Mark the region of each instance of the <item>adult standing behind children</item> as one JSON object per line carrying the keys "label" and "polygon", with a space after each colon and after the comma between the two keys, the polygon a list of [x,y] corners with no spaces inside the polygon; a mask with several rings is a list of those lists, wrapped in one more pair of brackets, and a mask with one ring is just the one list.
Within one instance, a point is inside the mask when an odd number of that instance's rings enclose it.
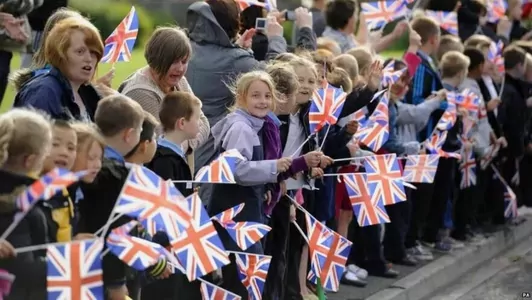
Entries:
{"label": "adult standing behind children", "polygon": [[[148,65],[141,68],[127,78],[121,85],[118,90],[140,104],[143,109],[159,120],[159,112],[165,95],[174,91],[180,91],[194,94],[193,90],[184,76],[187,70],[189,62],[192,56],[192,51],[190,43],[185,33],[182,29],[175,27],[160,27],[154,31],[146,45],[144,55]],[[200,116],[200,129],[198,135],[190,140],[184,142],[183,149],[186,153],[195,149],[206,141],[209,135],[210,129],[207,118],[202,113]],[[193,163],[192,159],[189,163],[193,169]]]}
{"label": "adult standing behind children", "polygon": [[48,73],[32,78],[22,86],[16,96],[14,106],[19,107],[31,106],[50,114],[52,118],[67,120],[74,119],[88,121],[92,120],[100,97],[94,89],[90,92],[82,95],[80,91],[84,88],[90,88],[90,83],[94,77],[97,65],[103,54],[103,43],[98,30],[94,25],[84,18],[72,17],[59,22],[51,31],[45,45],[45,60],[52,66]]}

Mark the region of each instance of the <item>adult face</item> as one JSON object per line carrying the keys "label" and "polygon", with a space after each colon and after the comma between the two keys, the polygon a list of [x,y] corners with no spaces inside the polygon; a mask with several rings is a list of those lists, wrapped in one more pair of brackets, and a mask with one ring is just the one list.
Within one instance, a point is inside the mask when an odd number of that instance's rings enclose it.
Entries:
{"label": "adult face", "polygon": [[66,63],[64,67],[64,72],[69,81],[79,84],[83,84],[91,81],[95,72],[97,63],[98,61],[96,53],[90,50],[86,43],[85,44],[86,37],[84,33],[78,30],[74,30],[70,37],[70,45],[66,52]]}

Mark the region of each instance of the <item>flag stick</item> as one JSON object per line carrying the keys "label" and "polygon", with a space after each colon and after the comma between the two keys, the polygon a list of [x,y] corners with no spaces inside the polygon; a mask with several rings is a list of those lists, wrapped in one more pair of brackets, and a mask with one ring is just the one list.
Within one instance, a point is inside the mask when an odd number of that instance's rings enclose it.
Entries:
{"label": "flag stick", "polygon": [[309,243],[309,242],[308,238],[299,225],[296,221],[292,221],[292,223],[296,228],[307,243],[308,245]]}
{"label": "flag stick", "polygon": [[326,132],[323,138],[323,140],[319,148],[319,150],[323,150],[322,149],[326,140],[326,138],[329,132],[331,125],[328,125]]}
{"label": "flag stick", "polygon": [[88,241],[93,240],[97,240],[95,239],[85,239],[83,240],[79,240],[67,242],[61,242],[44,244],[34,245],[25,247],[17,248],[15,249],[15,253],[19,254],[22,253],[30,252],[39,250],[43,250],[51,246],[63,245],[71,243],[72,244]]}
{"label": "flag stick", "polygon": [[290,157],[294,157],[296,154],[297,153],[301,151],[301,150],[304,146],[314,135],[315,134],[310,134],[307,138],[294,152]]}

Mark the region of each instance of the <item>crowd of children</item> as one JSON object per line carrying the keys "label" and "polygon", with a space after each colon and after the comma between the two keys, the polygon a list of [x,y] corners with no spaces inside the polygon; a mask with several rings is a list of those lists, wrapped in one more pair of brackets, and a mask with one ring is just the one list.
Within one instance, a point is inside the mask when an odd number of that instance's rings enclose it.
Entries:
{"label": "crowd of children", "polygon": [[[432,252],[448,253],[469,244],[477,245],[509,221],[505,216],[505,197],[510,187],[517,196],[520,215],[532,213],[532,188],[526,185],[532,171],[532,125],[529,111],[532,106],[532,45],[525,41],[512,41],[530,35],[519,24],[513,2],[509,1],[514,25],[501,53],[504,64],[503,74],[491,56],[497,37],[475,33],[463,40],[453,35],[442,35],[439,25],[432,19],[420,15],[401,23],[401,30],[409,30],[409,46],[402,59],[381,60],[374,48],[356,46],[356,40],[340,33],[357,15],[352,13],[343,23],[341,12],[328,25],[314,52],[296,49],[295,53],[284,53],[269,61],[265,69],[241,74],[232,87],[234,103],[225,117],[210,128],[217,153],[235,148],[241,155],[233,174],[237,184],[214,184],[206,209],[211,217],[245,201],[245,208],[232,220],[268,224],[272,229],[265,238],[248,248],[245,252],[272,256],[263,292],[264,299],[316,299],[314,284],[307,280],[310,250],[304,236],[306,217],[300,207],[353,243],[341,283],[364,288],[370,275],[391,278],[399,276],[392,264],[412,266],[434,259]],[[116,92],[98,101],[92,122],[52,119],[40,110],[29,107],[17,107],[0,115],[0,231],[4,231],[17,217],[16,196],[36,179],[56,168],[86,172],[82,180],[29,211],[10,235],[0,242],[0,267],[17,276],[7,299],[47,299],[45,254],[40,251],[16,253],[16,248],[94,238],[107,225],[132,165],[144,165],[165,180],[177,181],[174,186],[186,197],[203,188],[192,183],[194,177],[182,145],[199,134],[202,101],[191,92],[172,91],[162,100],[157,118],[143,110],[135,100]],[[437,126],[448,110],[450,93],[467,90],[481,99],[473,118],[469,106],[457,105],[454,122],[448,125],[433,183],[418,183],[406,188],[406,201],[385,207],[390,222],[366,226],[358,221],[343,178],[334,174],[364,172],[363,167],[355,162],[368,156],[393,153],[400,157],[429,153],[425,141],[441,128]],[[169,262],[163,258],[144,272],[134,271],[112,254],[103,255],[103,280],[107,299],[201,299],[199,281],[189,281],[184,274],[172,274]],[[370,116],[380,102],[373,97],[386,88],[388,96],[388,139],[377,152],[353,138],[361,125],[352,117],[361,111]],[[326,84],[342,89],[347,95],[337,123],[313,134],[309,122],[312,99],[316,90]],[[231,263],[206,279],[244,298],[249,296],[237,274],[235,256],[231,255]],[[141,226],[134,234],[171,249],[169,238],[163,231],[149,237]],[[382,83],[383,67],[391,64],[394,71],[406,70],[387,87]],[[240,251],[234,240],[215,224],[226,251]],[[327,15],[349,4],[350,0],[333,0]],[[130,217],[122,216],[111,224],[114,229],[130,221]],[[486,7],[474,0],[476,9],[486,14]],[[483,166],[495,147],[501,150]],[[471,164],[475,170],[473,174],[464,172]]]}

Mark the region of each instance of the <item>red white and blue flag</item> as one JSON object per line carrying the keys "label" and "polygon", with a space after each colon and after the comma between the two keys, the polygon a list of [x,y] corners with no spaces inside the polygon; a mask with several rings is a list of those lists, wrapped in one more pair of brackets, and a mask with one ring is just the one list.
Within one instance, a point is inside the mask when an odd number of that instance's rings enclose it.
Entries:
{"label": "red white and blue flag", "polygon": [[457,120],[457,113],[456,104],[452,101],[448,101],[446,110],[445,110],[437,124],[436,127],[438,130],[445,131],[449,130],[453,127]]}
{"label": "red white and blue flag", "polygon": [[160,258],[165,256],[164,249],[161,245],[136,237],[111,232],[108,236],[106,240],[107,249],[125,263],[135,269],[141,271],[143,271],[157,263]]}
{"label": "red white and blue flag", "polygon": [[488,148],[488,149],[481,159],[480,164],[482,170],[485,170],[497,155],[500,149],[500,144],[496,143],[495,144],[491,144]]}
{"label": "red white and blue flag", "polygon": [[[352,242],[351,242],[337,233],[331,230],[330,232],[331,236],[331,246],[326,258],[322,271],[319,277],[323,288],[327,290],[337,292],[339,288],[340,281],[345,271],[345,266],[351,250]],[[318,278],[312,270],[310,270],[307,278],[312,282],[316,284]]]}
{"label": "red white and blue flag", "polygon": [[430,138],[425,141],[425,147],[427,151],[431,154],[436,154],[442,157],[460,159],[462,154],[458,153],[450,152],[446,152],[441,149],[447,137],[447,131],[440,131],[436,130],[431,136]]}
{"label": "red white and blue flag", "polygon": [[389,103],[389,99],[387,95],[384,95],[373,112],[368,119],[361,123],[361,127],[353,136],[354,139],[376,152],[386,143],[389,137],[389,111],[388,107]]}
{"label": "red white and blue flag", "polygon": [[478,119],[481,105],[481,100],[479,96],[473,92],[468,89],[466,89],[460,93],[449,93],[448,97],[450,102],[454,102],[460,107],[467,109],[470,116]]}
{"label": "red white and blue flag", "polygon": [[467,149],[463,148],[462,151],[462,160],[459,166],[461,176],[460,185],[460,189],[464,189],[475,185],[477,181],[476,174],[476,162],[473,150],[472,148]]}
{"label": "red white and blue flag", "polygon": [[444,29],[451,34],[458,36],[458,22],[457,13],[453,11],[448,12],[446,11],[439,11],[425,10],[426,16],[434,20],[438,23],[440,27]]}
{"label": "red white and blue flag", "polygon": [[503,48],[504,48],[504,44],[502,41],[498,41],[496,44],[494,41],[492,41],[489,48],[488,53],[488,60],[494,63],[496,62],[497,58],[502,56]]}
{"label": "red white and blue flag", "polygon": [[224,211],[212,217],[211,219],[216,221],[222,225],[228,224],[232,224],[236,223],[232,220],[244,209],[245,203],[242,203],[238,205]]}
{"label": "red white and blue flag", "polygon": [[324,224],[320,222],[307,212],[304,212],[306,221],[308,246],[311,259],[310,261],[311,263],[310,269],[316,274],[320,274],[325,262],[327,255],[330,250],[331,242],[331,236],[330,231]]}
{"label": "red white and blue flag", "polygon": [[87,172],[81,172],[73,173],[63,169],[55,168],[28,186],[15,200],[17,208],[22,212],[26,212],[30,210],[37,201],[41,200],[45,201],[51,198],[73,183],[79,181]]}
{"label": "red white and blue flag", "polygon": [[202,297],[202,300],[241,300],[241,297],[209,282],[201,279],[198,279],[202,282],[201,283],[200,289]]}
{"label": "red white and blue flag", "polygon": [[432,155],[419,155],[407,156],[407,160],[404,169],[403,174],[404,180],[408,182],[419,183],[433,183],[437,169],[438,164],[439,160],[439,155],[430,154]]}
{"label": "red white and blue flag", "polygon": [[324,87],[316,90],[313,95],[309,112],[309,118],[310,132],[315,133],[322,129],[326,124],[335,125],[341,112],[346,99],[347,94],[340,88],[334,87],[327,83],[326,83]]}
{"label": "red white and blue flag", "polygon": [[263,238],[272,228],[262,223],[254,222],[247,221],[245,222],[239,222],[232,224],[222,224],[228,233],[238,246],[240,248],[244,251],[257,242]]}
{"label": "red white and blue flag", "polygon": [[150,235],[154,235],[157,231],[165,231],[171,239],[176,238],[189,226],[190,218],[183,206],[185,205],[184,198],[171,182],[165,181],[152,171],[142,166],[133,165],[120,194],[115,209],[115,213],[121,213],[139,219]]}
{"label": "red white and blue flag", "polygon": [[268,9],[266,4],[262,2],[255,0],[238,0],[236,1],[239,6],[241,11],[243,11],[248,8],[252,6],[256,6],[261,7]]}
{"label": "red white and blue flag", "polygon": [[118,26],[105,41],[104,53],[101,62],[106,63],[114,63],[123,61],[127,62],[131,60],[133,48],[138,34],[139,24],[138,16],[134,7],[133,6],[127,16],[122,20]]}
{"label": "red white and blue flag", "polygon": [[208,183],[214,183],[235,184],[236,182],[234,177],[234,173],[236,169],[237,161],[240,160],[244,160],[243,156],[235,149],[231,149],[224,152],[216,159],[207,166],[202,167],[197,173],[195,177],[195,182]]}
{"label": "red white and blue flag", "polygon": [[176,239],[171,241],[172,248],[179,260],[185,266],[187,278],[191,281],[203,276],[230,263],[228,256],[222,243],[212,222],[204,208],[202,202],[197,193],[195,193],[186,198],[187,204],[187,212],[192,218],[189,227]]}
{"label": "red white and blue flag", "polygon": [[517,199],[515,194],[511,188],[507,185],[505,184],[504,201],[505,209],[504,214],[505,218],[510,219],[516,218],[518,216],[517,205]]}
{"label": "red white and blue flag", "polygon": [[102,261],[100,257],[103,248],[103,244],[100,239],[71,242],[63,244],[53,244],[47,247],[47,283],[48,299],[61,300],[104,300],[104,295],[103,280]]}
{"label": "red white and blue flag", "polygon": [[394,70],[395,66],[395,61],[392,61],[385,66],[382,72],[383,74],[381,81],[382,88],[389,87],[398,81],[405,72],[408,69],[406,68],[396,71]]}
{"label": "red white and blue flag", "polygon": [[502,18],[505,16],[508,6],[505,0],[488,0],[487,3],[487,16],[488,22],[492,23],[496,23]]}
{"label": "red white and blue flag", "polygon": [[395,204],[401,202],[406,201],[406,196],[404,186],[404,180],[395,154],[387,154],[383,155],[379,155],[366,157],[364,164],[367,176],[368,188],[372,196],[377,198],[372,202],[381,204],[385,206]]}
{"label": "red white and blue flag", "polygon": [[362,12],[364,15],[369,29],[378,29],[395,20],[406,16],[410,11],[407,6],[407,1],[388,0],[388,1],[369,2],[365,2],[360,4]]}
{"label": "red white and blue flag", "polygon": [[389,223],[390,219],[383,204],[378,202],[373,202],[374,198],[370,193],[367,182],[367,175],[364,173],[356,173],[354,174],[344,174],[343,177],[348,196],[352,205],[354,213],[357,218],[357,221],[360,227],[368,226],[378,224]]}
{"label": "red white and blue flag", "polygon": [[272,256],[243,253],[234,253],[239,270],[239,276],[243,284],[247,289],[250,299],[257,300],[262,299],[262,295]]}

